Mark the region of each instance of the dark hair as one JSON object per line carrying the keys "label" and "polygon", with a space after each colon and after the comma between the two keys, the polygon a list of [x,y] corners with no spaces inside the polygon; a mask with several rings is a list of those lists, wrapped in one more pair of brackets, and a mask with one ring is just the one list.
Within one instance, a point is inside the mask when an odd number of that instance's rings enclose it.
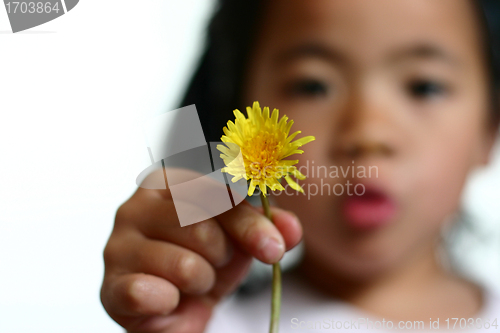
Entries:
{"label": "dark hair", "polygon": [[491,122],[493,126],[497,126],[500,121],[500,1],[496,0],[475,0],[474,2],[479,10],[479,14],[485,38],[484,39],[486,59],[489,71],[491,83],[490,85],[491,89],[490,95],[491,99],[490,108],[491,106]]}
{"label": "dark hair", "polygon": [[195,104],[200,118],[205,136],[207,141],[219,141],[222,134],[222,129],[230,118],[234,109],[241,109],[242,89],[242,79],[253,42],[257,35],[257,27],[263,11],[264,2],[259,0],[219,0],[215,13],[207,29],[207,44],[197,69],[190,83],[180,106]]}
{"label": "dark hair", "polygon": [[[206,47],[199,64],[189,84],[180,106],[196,104],[204,132],[207,141],[220,141],[222,130],[226,123],[232,116],[231,112],[236,108],[240,109],[246,107],[242,103],[242,85],[249,54],[258,32],[259,23],[261,23],[266,1],[258,0],[219,0],[215,13],[208,26]],[[492,125],[497,126],[500,116],[500,0],[473,0],[479,7],[479,15],[484,23],[486,53],[488,57],[487,61],[491,75],[491,92],[492,100],[491,105]]]}

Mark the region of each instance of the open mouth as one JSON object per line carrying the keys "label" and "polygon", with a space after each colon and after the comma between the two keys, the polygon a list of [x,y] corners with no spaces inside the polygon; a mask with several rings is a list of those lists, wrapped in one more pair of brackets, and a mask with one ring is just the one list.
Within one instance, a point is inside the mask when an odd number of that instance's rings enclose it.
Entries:
{"label": "open mouth", "polygon": [[348,225],[356,229],[367,230],[381,227],[390,223],[391,219],[395,215],[397,208],[395,201],[382,191],[375,188],[365,186],[365,192],[361,195],[345,196],[342,205],[342,212]]}

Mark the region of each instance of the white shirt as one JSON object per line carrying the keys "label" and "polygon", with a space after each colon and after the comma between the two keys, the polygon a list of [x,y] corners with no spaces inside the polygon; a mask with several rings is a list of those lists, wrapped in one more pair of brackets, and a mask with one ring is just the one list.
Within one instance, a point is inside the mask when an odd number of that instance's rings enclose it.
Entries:
{"label": "white shirt", "polygon": [[[280,320],[280,333],[298,332],[332,332],[336,331],[377,332],[387,332],[397,330],[409,330],[413,328],[421,332],[438,332],[438,326],[440,330],[454,330],[464,332],[500,332],[500,294],[491,290],[483,288],[484,303],[481,312],[474,317],[474,329],[467,328],[470,323],[469,318],[450,319],[449,322],[435,322],[436,318],[433,319],[434,323],[428,322],[408,322],[390,321],[378,318],[345,302],[333,299],[323,295],[309,286],[299,283],[298,279],[290,275],[284,274],[283,279],[282,302]],[[244,298],[233,295],[217,306],[205,332],[210,333],[265,333],[269,331],[270,315],[271,285],[257,294]],[[429,329],[432,323],[434,329]]]}

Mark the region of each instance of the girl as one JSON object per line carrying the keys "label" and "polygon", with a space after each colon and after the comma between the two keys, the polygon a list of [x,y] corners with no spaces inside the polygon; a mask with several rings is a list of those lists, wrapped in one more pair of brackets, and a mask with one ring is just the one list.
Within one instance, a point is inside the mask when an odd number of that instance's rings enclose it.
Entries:
{"label": "girl", "polygon": [[[225,299],[242,281],[253,256],[265,263],[275,263],[303,238],[305,253],[298,267],[285,275],[280,331],[348,329],[499,329],[500,296],[446,269],[437,255],[440,231],[453,221],[467,175],[477,167],[486,164],[494,141],[499,117],[497,75],[492,48],[497,39],[487,31],[479,2],[468,0],[303,0],[243,1],[223,1],[210,26],[208,49],[182,103],[197,105],[208,141],[219,141],[224,124],[232,118],[231,111],[258,101],[287,115],[305,135],[316,135],[316,141],[308,145],[298,167],[309,176],[302,184],[308,195],[275,195],[272,223],[246,202],[214,218],[181,229],[168,191],[138,190],[117,212],[115,227],[104,252],[106,270],[101,293],[102,302],[111,317],[130,332],[266,332],[269,322],[269,289],[243,299],[233,296]],[[331,173],[332,167],[345,170],[348,166],[373,170],[371,174]],[[348,195],[348,185],[364,188],[362,195]]]}

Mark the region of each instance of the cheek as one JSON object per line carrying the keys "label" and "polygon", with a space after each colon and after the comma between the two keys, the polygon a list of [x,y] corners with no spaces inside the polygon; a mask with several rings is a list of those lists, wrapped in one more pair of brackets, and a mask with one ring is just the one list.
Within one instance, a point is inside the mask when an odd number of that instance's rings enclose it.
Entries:
{"label": "cheek", "polygon": [[408,205],[416,216],[421,216],[423,223],[439,223],[448,215],[452,213],[459,207],[461,194],[469,173],[478,163],[479,152],[483,150],[480,138],[480,124],[472,119],[468,122],[464,119],[461,123],[449,124],[448,129],[445,125],[441,131],[432,132],[428,131],[425,135],[426,139],[416,146],[414,156],[407,161],[409,173],[405,177],[408,183],[404,184]]}
{"label": "cheek", "polygon": [[[435,131],[431,128],[414,135],[412,144],[409,150],[408,157],[404,159],[404,164],[399,165],[398,184],[398,192],[403,206],[399,233],[401,235],[400,239],[407,243],[416,245],[430,239],[435,239],[444,223],[460,208],[462,191],[471,170],[478,164],[481,154],[485,149],[485,143],[482,137],[484,133],[479,117],[458,117],[454,119],[449,119],[440,126],[436,126]],[[409,245],[399,244],[403,247]]]}

